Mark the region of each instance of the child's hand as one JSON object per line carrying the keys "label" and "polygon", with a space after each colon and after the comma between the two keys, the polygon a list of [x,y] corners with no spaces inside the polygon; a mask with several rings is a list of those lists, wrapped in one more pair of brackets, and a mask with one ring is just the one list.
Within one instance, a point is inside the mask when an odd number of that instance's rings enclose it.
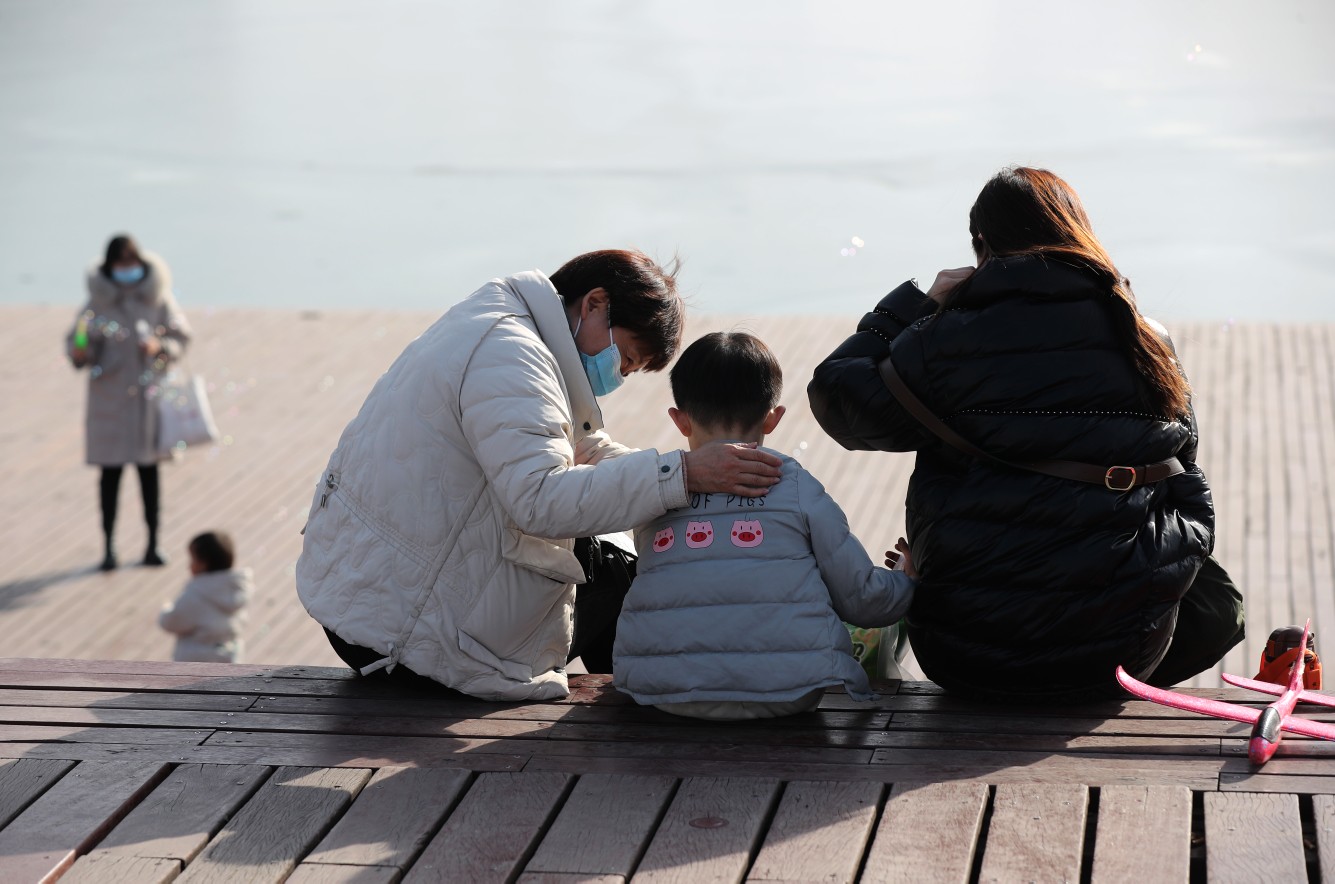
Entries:
{"label": "child's hand", "polygon": [[906,539],[902,537],[897,540],[895,550],[886,551],[885,567],[893,569],[898,567],[911,577],[917,579],[920,575],[914,566]]}

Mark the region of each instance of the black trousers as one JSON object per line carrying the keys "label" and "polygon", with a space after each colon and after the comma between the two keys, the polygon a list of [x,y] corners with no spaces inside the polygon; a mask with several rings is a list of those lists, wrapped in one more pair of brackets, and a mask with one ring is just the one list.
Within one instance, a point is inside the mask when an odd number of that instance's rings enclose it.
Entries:
{"label": "black trousers", "polygon": [[[586,538],[576,539],[575,554],[584,565],[587,582],[576,587],[573,640],[567,662],[580,657],[588,672],[610,674],[612,670],[612,654],[617,621],[627,591],[635,575],[635,563],[617,552],[603,549]],[[354,670],[359,670],[385,656],[373,650],[348,643],[326,628],[325,633],[335,653]],[[370,675],[406,683],[439,688],[439,684],[400,665],[390,674],[383,668]]]}
{"label": "black trousers", "polygon": [[[103,529],[108,538],[112,534],[117,515],[119,490],[124,466],[102,466],[99,487]],[[138,474],[145,518],[151,536],[155,539],[158,526],[160,493],[159,486],[159,473],[157,464],[136,466]]]}

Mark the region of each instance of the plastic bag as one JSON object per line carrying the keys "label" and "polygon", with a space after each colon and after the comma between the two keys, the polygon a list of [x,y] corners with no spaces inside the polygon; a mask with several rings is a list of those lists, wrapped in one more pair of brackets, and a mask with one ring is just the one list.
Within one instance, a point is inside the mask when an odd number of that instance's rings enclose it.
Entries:
{"label": "plastic bag", "polygon": [[864,628],[845,623],[853,646],[853,654],[870,679],[879,680],[900,678],[901,674],[898,665],[907,652],[907,638],[904,621],[902,620],[890,626],[878,628]]}

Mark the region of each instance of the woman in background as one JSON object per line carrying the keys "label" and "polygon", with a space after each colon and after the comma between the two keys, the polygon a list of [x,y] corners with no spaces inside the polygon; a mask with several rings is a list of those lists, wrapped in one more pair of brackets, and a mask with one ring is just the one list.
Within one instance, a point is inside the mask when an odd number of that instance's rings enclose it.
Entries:
{"label": "woman in background", "polygon": [[142,251],[129,235],[118,235],[109,241],[103,261],[87,272],[88,301],[66,339],[67,353],[76,368],[89,368],[86,428],[86,463],[101,467],[100,500],[105,547],[101,570],[112,570],[118,566],[114,535],[120,480],[125,465],[134,464],[138,472],[148,536],[143,564],[156,567],[167,563],[158,546],[159,490],[158,463],[164,459],[157,446],[158,416],[156,398],[160,381],[168,366],[181,356],[189,340],[188,325],[173,296],[169,269],[161,257]]}

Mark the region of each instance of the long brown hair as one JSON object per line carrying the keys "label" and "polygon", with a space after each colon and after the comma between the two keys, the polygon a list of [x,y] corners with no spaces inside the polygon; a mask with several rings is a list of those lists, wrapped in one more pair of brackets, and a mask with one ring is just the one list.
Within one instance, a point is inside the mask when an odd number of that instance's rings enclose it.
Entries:
{"label": "long brown hair", "polygon": [[1130,351],[1137,369],[1148,385],[1158,411],[1169,418],[1188,413],[1190,390],[1170,345],[1138,311],[1129,281],[1122,276],[1093,232],[1092,226],[1075,190],[1061,178],[1046,170],[1022,167],[1004,169],[985,184],[969,214],[969,225],[974,249],[980,260],[993,256],[1031,255],[1046,257],[1093,271],[1109,288],[1115,308],[1112,312],[1120,338]]}

